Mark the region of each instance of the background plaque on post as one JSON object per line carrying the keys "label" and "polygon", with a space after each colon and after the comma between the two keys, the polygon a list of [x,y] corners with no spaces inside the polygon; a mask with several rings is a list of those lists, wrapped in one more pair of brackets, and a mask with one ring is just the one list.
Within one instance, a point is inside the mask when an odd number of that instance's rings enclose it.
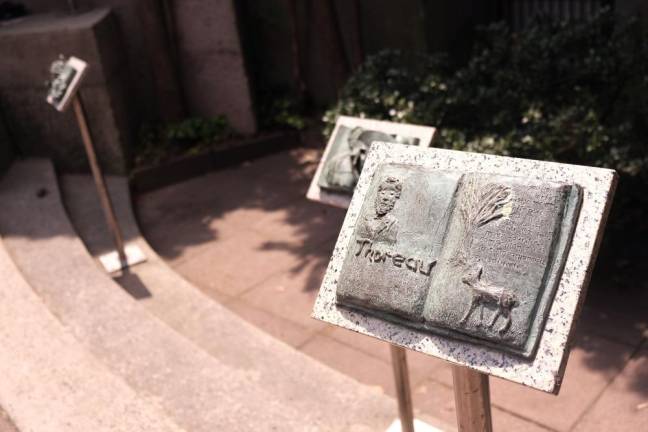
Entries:
{"label": "background plaque on post", "polygon": [[87,63],[80,59],[73,56],[66,59],[61,55],[58,59],[51,64],[50,71],[52,78],[48,86],[47,102],[57,110],[62,112],[65,111],[74,98],[87,71]]}
{"label": "background plaque on post", "polygon": [[390,143],[375,143],[369,152],[313,311],[312,317],[460,365],[548,392],[558,393],[566,364],[571,328],[582,304],[616,182],[616,174],[613,170],[436,149],[424,149]]}
{"label": "background plaque on post", "polygon": [[392,142],[407,145],[428,147],[433,139],[436,128],[352,117],[340,116],[331,135],[307,193],[309,199],[342,208],[348,207],[363,166],[369,148],[374,141]]}

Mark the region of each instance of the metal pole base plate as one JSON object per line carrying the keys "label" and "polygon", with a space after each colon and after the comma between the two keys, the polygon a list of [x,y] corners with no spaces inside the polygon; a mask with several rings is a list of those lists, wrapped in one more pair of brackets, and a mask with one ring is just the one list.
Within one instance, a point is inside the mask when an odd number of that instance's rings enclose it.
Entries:
{"label": "metal pole base plate", "polygon": [[116,250],[99,256],[98,258],[105,270],[109,273],[113,273],[121,270],[127,267],[131,267],[135,265],[146,261],[146,257],[141,249],[136,244],[128,244],[123,248],[126,256],[126,262],[122,262]]}
{"label": "metal pole base plate", "polygon": [[[416,432],[443,432],[442,430],[435,427],[418,419],[414,419],[414,428]],[[385,432],[401,432],[402,430],[400,420],[396,419],[389,427]]]}

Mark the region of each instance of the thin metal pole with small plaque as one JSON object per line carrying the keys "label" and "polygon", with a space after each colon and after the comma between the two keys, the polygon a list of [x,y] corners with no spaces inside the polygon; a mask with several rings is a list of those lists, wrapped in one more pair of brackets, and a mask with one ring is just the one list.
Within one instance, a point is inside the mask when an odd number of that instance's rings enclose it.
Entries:
{"label": "thin metal pole with small plaque", "polygon": [[103,174],[97,157],[79,89],[81,83],[86,74],[88,67],[87,63],[75,57],[64,58],[62,55],[50,65],[50,71],[52,78],[48,85],[47,102],[60,112],[64,112],[71,103],[78,124],[82,140],[97,189],[101,206],[115,247],[115,252],[102,255],[99,259],[106,270],[111,273],[147,260],[142,251],[135,245],[125,245],[122,231],[119,225]]}
{"label": "thin metal pole with small plaque", "polygon": [[[403,358],[398,349],[410,349],[452,363],[455,401],[459,431],[492,432],[489,381],[490,374],[549,393],[558,394],[568,359],[573,323],[581,309],[618,177],[613,170],[397,144],[392,142],[374,142],[369,150],[313,310],[314,318],[385,341],[399,348],[392,349],[393,357]],[[333,165],[338,171],[330,179],[344,179],[342,165]],[[403,376],[394,360],[397,382]]]}

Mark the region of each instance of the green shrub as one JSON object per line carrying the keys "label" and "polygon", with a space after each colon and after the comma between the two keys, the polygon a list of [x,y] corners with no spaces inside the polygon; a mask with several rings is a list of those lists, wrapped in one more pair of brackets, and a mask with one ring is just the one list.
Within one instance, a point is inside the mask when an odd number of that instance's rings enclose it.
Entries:
{"label": "green shrub", "polygon": [[303,130],[307,125],[307,121],[303,114],[304,110],[303,103],[290,92],[282,89],[277,89],[271,90],[263,89],[258,92],[257,99],[258,115],[260,127],[265,130],[280,129],[286,129]]}
{"label": "green shrub", "polygon": [[617,21],[612,13],[605,11],[587,23],[555,23],[541,19],[523,33],[513,33],[501,22],[481,29],[479,42],[467,66],[450,72],[443,58],[437,55],[417,55],[414,68],[410,58],[398,51],[384,51],[373,57],[346,84],[335,107],[326,113],[327,133],[339,114],[437,126],[440,130],[435,144],[441,147],[610,167],[635,176],[646,167],[645,135],[648,111],[648,97],[645,86],[648,82],[648,44],[636,21]]}
{"label": "green shrub", "polygon": [[433,103],[429,98],[429,94],[438,91],[442,92],[446,90],[445,83],[449,74],[445,56],[405,53],[395,50],[385,50],[368,58],[363,66],[351,77],[343,88],[337,103],[334,108],[326,112],[324,119],[326,125],[324,131],[327,136],[333,129],[338,115],[347,115],[377,119],[385,119],[398,122],[410,122],[425,123],[426,119],[422,118],[420,112],[424,104],[428,104],[427,110],[431,110]]}
{"label": "green shrub", "polygon": [[325,133],[329,133],[338,115],[348,115],[436,126],[438,130],[433,144],[438,147],[613,168],[622,175],[621,187],[617,196],[613,221],[617,231],[648,234],[646,218],[648,175],[648,40],[636,20],[620,19],[606,9],[589,21],[557,23],[541,18],[523,32],[513,33],[501,22],[481,29],[473,54],[465,66],[450,70],[443,56],[418,54],[414,56],[395,51],[385,51],[368,59],[366,63],[346,84],[337,103],[325,116]]}
{"label": "green shrub", "polygon": [[226,118],[222,116],[218,116],[213,118],[209,118],[195,117],[186,119],[179,122],[169,124],[164,128],[164,133],[168,141],[182,142],[195,144],[198,143],[211,143],[227,135],[230,131],[229,125]]}

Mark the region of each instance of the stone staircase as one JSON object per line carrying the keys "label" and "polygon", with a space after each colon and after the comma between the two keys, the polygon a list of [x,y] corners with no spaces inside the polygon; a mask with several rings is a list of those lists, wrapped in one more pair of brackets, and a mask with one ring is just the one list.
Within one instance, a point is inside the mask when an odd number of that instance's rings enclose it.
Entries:
{"label": "stone staircase", "polygon": [[171,421],[155,401],[139,395],[121,379],[112,373],[84,349],[50,312],[42,301],[31,289],[16,267],[0,241],[0,272],[3,276],[3,282],[0,286],[0,389],[0,402],[10,413],[15,426],[21,430],[48,431],[88,431],[92,430],[135,431],[157,430],[170,432],[183,430]]}
{"label": "stone staircase", "polygon": [[257,329],[206,296],[167,267],[142,238],[131,210],[127,181],[123,178],[110,178],[108,183],[127,242],[136,243],[147,255],[149,261],[135,266],[112,280],[92,257],[111,249],[91,177],[63,176],[59,183],[51,163],[45,160],[16,161],[0,183],[0,247],[0,272],[7,281],[0,289],[0,372],[12,380],[0,380],[0,403],[18,430],[41,431],[83,430],[102,431],[141,430],[233,431],[385,431],[396,415],[395,402],[375,389],[364,386],[302,354]]}

